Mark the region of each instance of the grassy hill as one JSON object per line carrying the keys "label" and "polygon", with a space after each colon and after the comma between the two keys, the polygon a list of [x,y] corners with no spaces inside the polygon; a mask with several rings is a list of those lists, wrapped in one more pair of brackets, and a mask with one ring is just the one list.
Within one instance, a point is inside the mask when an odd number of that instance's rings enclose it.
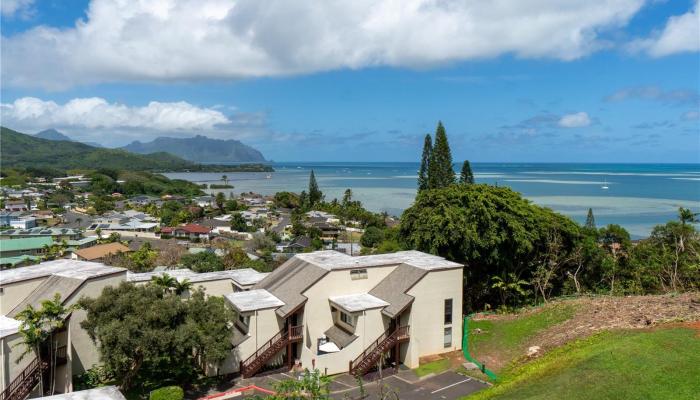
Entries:
{"label": "grassy hill", "polygon": [[121,170],[179,170],[193,168],[197,165],[167,153],[156,153],[145,155],[134,154],[123,150],[96,148],[82,143],[65,141],[55,141],[39,138],[2,127],[0,137],[1,150],[0,155],[4,168],[11,168],[48,167],[62,170],[73,169],[84,169],[107,168]]}
{"label": "grassy hill", "polygon": [[[664,296],[608,297],[557,302],[540,308],[509,315],[476,316],[469,326],[470,351],[476,359],[486,361],[487,367],[498,373],[499,379],[493,387],[465,398],[470,400],[493,399],[692,399],[697,398],[697,378],[700,374],[700,323],[691,321],[700,321],[700,295],[695,292],[676,296]],[[527,356],[528,348],[535,345],[541,348],[539,354]]]}

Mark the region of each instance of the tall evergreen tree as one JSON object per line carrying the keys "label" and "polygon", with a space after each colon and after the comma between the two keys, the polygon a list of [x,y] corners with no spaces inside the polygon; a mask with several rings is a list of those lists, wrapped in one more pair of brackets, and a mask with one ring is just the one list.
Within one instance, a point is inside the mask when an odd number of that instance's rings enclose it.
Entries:
{"label": "tall evergreen tree", "polygon": [[423,190],[428,189],[429,184],[428,182],[429,164],[432,151],[432,139],[429,133],[425,135],[424,143],[421,161],[419,172],[418,181],[418,190],[419,192]]}
{"label": "tall evergreen tree", "polygon": [[473,173],[470,166],[470,162],[466,159],[463,163],[460,176],[459,182],[463,184],[474,184],[474,178]]}
{"label": "tall evergreen tree", "polygon": [[432,150],[428,167],[428,186],[430,189],[446,187],[455,183],[455,176],[452,164],[452,157],[444,126],[439,122],[436,130],[434,146]]}
{"label": "tall evergreen tree", "polygon": [[313,206],[321,201],[323,195],[321,191],[318,186],[313,169],[310,174],[308,191],[308,195],[309,205]]}
{"label": "tall evergreen tree", "polygon": [[596,226],[595,220],[592,209],[590,208],[589,208],[585,224],[585,227],[593,230],[597,229]]}

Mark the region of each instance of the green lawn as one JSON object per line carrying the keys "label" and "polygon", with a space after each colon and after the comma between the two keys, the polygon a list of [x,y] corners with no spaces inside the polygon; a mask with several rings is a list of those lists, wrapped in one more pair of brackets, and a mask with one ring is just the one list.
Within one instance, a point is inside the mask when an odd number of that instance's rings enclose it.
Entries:
{"label": "green lawn", "polygon": [[564,399],[568,400],[589,399],[697,399],[700,392],[700,341],[695,330],[683,328],[667,328],[648,331],[623,331],[605,332],[567,345],[548,353],[540,359],[510,370],[503,370],[498,385],[466,398],[470,400],[501,399]]}
{"label": "green lawn", "polygon": [[[571,304],[552,304],[532,313],[508,320],[486,320],[469,322],[469,348],[472,355],[480,361],[488,357],[500,360],[496,365],[487,365],[487,368],[499,370],[501,366],[505,366],[512,360],[524,354],[527,341],[541,331],[556,324],[572,318],[575,312],[575,307]],[[480,328],[482,333],[474,334],[475,328]]]}
{"label": "green lawn", "polygon": [[433,373],[437,374],[444,371],[448,370],[450,367],[450,359],[441,359],[421,365],[417,368],[414,371],[418,377],[421,377]]}

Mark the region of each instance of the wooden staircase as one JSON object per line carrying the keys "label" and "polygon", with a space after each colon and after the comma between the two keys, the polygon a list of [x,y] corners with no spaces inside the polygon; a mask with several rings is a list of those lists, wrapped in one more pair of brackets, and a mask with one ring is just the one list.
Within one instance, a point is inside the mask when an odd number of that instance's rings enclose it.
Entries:
{"label": "wooden staircase", "polygon": [[388,351],[394,346],[405,341],[409,340],[409,325],[399,327],[392,331],[388,330],[386,331],[360,354],[355,360],[349,362],[349,373],[357,377],[361,377],[377,363],[382,355]]}
{"label": "wooden staircase", "polygon": [[[49,362],[42,361],[40,371],[39,362],[36,357],[10,384],[7,388],[0,393],[0,400],[25,400],[38,384],[41,378],[43,373],[45,389],[50,385],[48,373],[49,371]],[[61,346],[56,349],[55,359],[56,363],[56,367],[67,364],[67,346]],[[44,356],[48,358],[49,355]]]}
{"label": "wooden staircase", "polygon": [[291,343],[300,342],[303,338],[303,325],[299,325],[279,332],[268,341],[256,350],[256,352],[240,363],[239,371],[243,378],[250,378],[257,372],[274,356]]}
{"label": "wooden staircase", "polygon": [[41,366],[37,357],[8,385],[8,387],[0,393],[0,400],[25,400],[41,380],[42,372],[47,372],[49,367],[49,363],[41,361]]}

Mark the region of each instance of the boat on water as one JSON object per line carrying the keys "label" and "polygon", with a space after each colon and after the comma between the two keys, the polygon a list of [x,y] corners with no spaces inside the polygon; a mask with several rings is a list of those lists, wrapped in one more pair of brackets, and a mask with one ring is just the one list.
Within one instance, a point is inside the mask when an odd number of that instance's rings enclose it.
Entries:
{"label": "boat on water", "polygon": [[266,177],[266,179],[271,179],[272,177],[272,175],[271,174],[267,174]]}
{"label": "boat on water", "polygon": [[601,187],[601,189],[605,190],[609,189],[608,183],[607,182],[607,178],[604,182],[604,183]]}

